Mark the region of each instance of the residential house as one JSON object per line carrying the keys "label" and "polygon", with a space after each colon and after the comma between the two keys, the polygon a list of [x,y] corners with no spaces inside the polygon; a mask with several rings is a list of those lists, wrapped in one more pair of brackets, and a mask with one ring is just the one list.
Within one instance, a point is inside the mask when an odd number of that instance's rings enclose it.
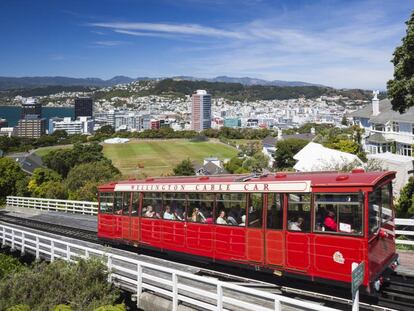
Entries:
{"label": "residential house", "polygon": [[414,156],[413,150],[414,138],[414,107],[409,108],[405,113],[400,113],[392,110],[392,106],[390,100],[386,99],[380,101],[377,97],[378,92],[374,92],[374,97],[371,104],[361,109],[351,113],[354,123],[365,130],[362,140],[362,143],[365,151],[372,154],[391,152],[396,154],[410,157]]}

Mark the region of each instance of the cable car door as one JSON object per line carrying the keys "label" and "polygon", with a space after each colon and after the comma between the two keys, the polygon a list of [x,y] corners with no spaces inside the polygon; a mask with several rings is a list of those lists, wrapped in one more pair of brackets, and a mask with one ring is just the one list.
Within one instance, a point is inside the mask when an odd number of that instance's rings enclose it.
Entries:
{"label": "cable car door", "polygon": [[265,238],[264,245],[265,243],[265,265],[272,266],[283,267],[285,263],[285,234],[283,225],[284,221],[284,217],[283,194],[277,193],[269,193],[267,196],[266,208],[265,215],[266,219]]}

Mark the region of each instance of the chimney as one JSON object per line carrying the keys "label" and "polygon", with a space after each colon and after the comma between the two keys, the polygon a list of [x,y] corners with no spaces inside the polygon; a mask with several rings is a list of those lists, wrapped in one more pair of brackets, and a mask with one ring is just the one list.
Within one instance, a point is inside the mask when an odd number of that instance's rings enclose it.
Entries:
{"label": "chimney", "polygon": [[374,96],[372,100],[372,112],[373,116],[377,116],[380,113],[379,108],[379,98],[378,100],[377,96],[379,93],[379,91],[377,90],[372,92]]}

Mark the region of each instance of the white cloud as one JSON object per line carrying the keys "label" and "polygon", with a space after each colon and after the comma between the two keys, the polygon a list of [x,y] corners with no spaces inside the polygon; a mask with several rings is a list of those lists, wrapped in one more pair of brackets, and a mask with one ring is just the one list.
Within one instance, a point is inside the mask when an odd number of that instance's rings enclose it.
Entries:
{"label": "white cloud", "polygon": [[110,41],[106,40],[108,41],[97,41],[93,42],[95,45],[111,47],[113,46],[117,46],[122,45],[127,43],[128,42],[120,41]]}
{"label": "white cloud", "polygon": [[166,33],[186,35],[206,36],[213,37],[243,38],[243,37],[240,33],[216,28],[203,26],[196,24],[178,24],[156,23],[143,23],[121,22],[108,22],[106,23],[91,23],[90,25],[95,27],[108,28],[113,30],[136,31],[145,31],[162,33]]}

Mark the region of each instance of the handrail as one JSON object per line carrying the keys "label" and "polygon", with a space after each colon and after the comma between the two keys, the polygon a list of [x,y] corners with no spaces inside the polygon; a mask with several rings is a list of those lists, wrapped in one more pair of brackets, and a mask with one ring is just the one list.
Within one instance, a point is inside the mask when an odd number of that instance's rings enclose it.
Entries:
{"label": "handrail", "polygon": [[[409,219],[403,218],[395,218],[395,225],[398,226],[405,226],[405,228],[395,230],[396,237],[398,235],[406,236],[405,237],[409,236],[410,238],[409,240],[397,239],[396,240],[396,244],[407,245],[409,245],[414,246],[414,223],[414,218]],[[408,228],[406,227],[413,227],[411,230],[407,230]]]}
{"label": "handrail", "polygon": [[98,202],[83,201],[67,200],[53,199],[41,198],[29,197],[7,196],[6,205],[9,207],[19,207],[39,209],[39,210],[56,211],[70,213],[76,213],[92,215],[97,215],[98,211]]}
{"label": "handrail", "polygon": [[[22,252],[32,252],[37,259],[42,258],[52,261],[58,258],[69,261],[75,261],[79,258],[86,258],[98,256],[103,258],[110,272],[107,280],[113,282],[126,289],[135,292],[137,299],[137,305],[139,305],[141,293],[146,289],[172,298],[172,310],[177,310],[179,302],[185,302],[193,306],[205,308],[209,310],[239,310],[243,309],[250,310],[260,310],[267,311],[282,310],[282,305],[288,305],[299,309],[329,311],[334,311],[338,310],[310,302],[291,298],[218,280],[214,278],[200,276],[167,267],[161,266],[116,254],[110,251],[104,251],[39,234],[5,225],[0,223],[0,242],[3,246],[7,245]],[[158,272],[158,276],[150,275],[151,271]],[[235,300],[234,292],[241,294]],[[191,286],[185,283],[186,279],[191,281]],[[258,303],[254,303],[251,298],[258,299]]]}

